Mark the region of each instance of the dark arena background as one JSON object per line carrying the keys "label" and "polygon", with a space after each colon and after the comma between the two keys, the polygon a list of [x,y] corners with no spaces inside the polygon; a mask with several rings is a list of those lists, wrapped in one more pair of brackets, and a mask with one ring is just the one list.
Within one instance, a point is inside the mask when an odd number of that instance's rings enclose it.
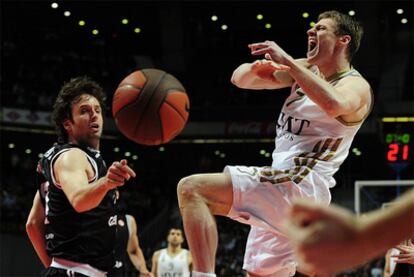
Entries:
{"label": "dark arena background", "polygon": [[[333,9],[355,16],[364,24],[365,36],[353,64],[371,84],[375,97],[374,109],[354,140],[349,156],[336,175],[337,185],[332,190],[333,202],[360,213],[379,208],[414,185],[414,146],[413,1],[190,1],[13,1],[1,0],[1,123],[0,127],[1,149],[1,239],[0,276],[38,276],[42,266],[25,232],[25,224],[36,190],[34,175],[38,158],[57,140],[49,117],[53,103],[62,83],[74,76],[87,75],[102,83],[107,93],[107,106],[101,151],[107,163],[127,157],[138,175],[121,188],[121,208],[136,218],[140,243],[150,269],[152,252],[164,246],[169,226],[180,226],[181,220],[177,205],[176,186],[180,178],[193,173],[220,172],[225,165],[270,165],[274,146],[275,124],[279,110],[289,90],[273,91],[251,91],[239,89],[230,83],[231,74],[239,64],[254,61],[246,44],[266,40],[274,40],[287,52],[297,58],[305,56],[307,47],[306,33],[320,12]],[[176,76],[186,88],[191,104],[189,121],[182,133],[170,143],[152,147],[134,144],[117,131],[110,110],[113,94],[119,82],[130,72],[145,68],[159,68]],[[224,218],[217,218],[220,233],[216,272],[220,276],[246,276],[241,268],[248,227]],[[371,276],[372,269],[383,268],[383,258],[359,268],[342,273],[337,276]]]}

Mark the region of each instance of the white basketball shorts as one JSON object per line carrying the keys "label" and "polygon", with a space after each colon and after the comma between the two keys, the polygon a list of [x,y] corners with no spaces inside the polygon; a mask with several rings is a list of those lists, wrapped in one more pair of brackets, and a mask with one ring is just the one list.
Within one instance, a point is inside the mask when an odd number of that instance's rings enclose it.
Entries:
{"label": "white basketball shorts", "polygon": [[224,172],[231,175],[233,187],[233,204],[227,217],[252,226],[247,241],[243,269],[255,274],[272,277],[285,277],[294,275],[297,265],[293,257],[293,253],[287,237],[283,232],[282,223],[293,200],[298,199],[307,199],[328,205],[331,199],[328,183],[316,173],[310,173],[298,184],[291,180],[281,172],[267,167],[226,166]]}

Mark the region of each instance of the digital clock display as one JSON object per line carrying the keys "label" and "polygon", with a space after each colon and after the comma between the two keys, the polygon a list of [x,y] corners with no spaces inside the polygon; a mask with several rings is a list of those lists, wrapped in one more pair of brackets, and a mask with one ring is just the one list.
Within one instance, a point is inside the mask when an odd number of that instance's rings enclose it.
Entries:
{"label": "digital clock display", "polygon": [[401,120],[401,118],[394,118],[394,120],[386,120],[385,122],[383,117],[382,124],[382,131],[383,140],[386,146],[386,159],[388,163],[411,163],[413,160],[414,142],[413,144],[414,126],[414,121],[409,120],[413,118],[405,118],[408,120]]}

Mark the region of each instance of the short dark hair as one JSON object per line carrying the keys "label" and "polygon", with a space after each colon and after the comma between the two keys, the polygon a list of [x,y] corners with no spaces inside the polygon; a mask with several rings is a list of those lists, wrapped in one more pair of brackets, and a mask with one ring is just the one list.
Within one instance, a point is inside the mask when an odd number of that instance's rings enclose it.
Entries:
{"label": "short dark hair", "polygon": [[98,83],[94,81],[90,78],[86,76],[71,78],[70,81],[64,83],[59,93],[53,106],[52,118],[53,120],[58,137],[58,141],[61,143],[66,143],[68,140],[68,135],[66,130],[63,126],[63,122],[68,119],[72,120],[72,105],[76,103],[79,99],[82,94],[87,94],[92,96],[96,98],[100,104],[102,110],[104,110],[106,97],[102,87]]}
{"label": "short dark hair", "polygon": [[168,232],[168,236],[172,230],[179,230],[182,234],[183,235],[184,235],[183,228],[174,226],[174,227],[169,228]]}
{"label": "short dark hair", "polygon": [[352,17],[334,10],[328,11],[321,13],[318,17],[318,21],[322,19],[329,18],[333,20],[336,24],[336,35],[351,35],[351,40],[348,49],[348,60],[351,61],[355,54],[358,50],[360,46],[361,41],[363,34],[363,28],[360,22],[359,22]]}

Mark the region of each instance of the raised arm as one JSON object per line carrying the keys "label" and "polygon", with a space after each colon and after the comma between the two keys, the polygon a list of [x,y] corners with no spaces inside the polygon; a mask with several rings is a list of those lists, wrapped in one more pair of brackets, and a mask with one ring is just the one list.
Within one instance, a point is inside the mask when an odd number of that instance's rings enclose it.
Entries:
{"label": "raised arm", "polygon": [[56,180],[62,188],[70,203],[77,212],[83,212],[97,207],[108,191],[124,184],[124,182],[132,177],[135,177],[135,173],[127,164],[125,159],[120,162],[114,162],[109,168],[105,176],[90,184],[88,181],[88,175],[93,176],[94,173],[88,161],[85,153],[79,149],[72,149],[59,156],[53,168]]}
{"label": "raised arm", "polygon": [[37,192],[34,198],[32,207],[27,220],[26,227],[26,231],[31,242],[34,248],[44,267],[48,267],[51,263],[51,259],[48,255],[46,251],[45,230],[44,225],[45,217],[45,213],[44,208],[41,202],[39,192]]}
{"label": "raised arm", "polygon": [[140,272],[140,276],[150,277],[151,275],[147,268],[145,258],[139,244],[139,240],[137,234],[137,227],[136,222],[133,216],[129,215],[126,215],[127,221],[131,222],[130,223],[130,236],[128,242],[127,251],[130,259],[135,268]]}
{"label": "raised arm", "polygon": [[287,64],[291,67],[289,73],[297,82],[309,98],[325,111],[329,116],[334,118],[339,117],[343,117],[346,122],[357,122],[363,119],[370,110],[370,104],[371,90],[369,85],[366,80],[358,76],[352,76],[346,77],[341,80],[334,86],[333,86],[323,79],[308,70],[302,65],[293,60],[289,60]]}
{"label": "raised arm", "polygon": [[265,60],[258,60],[252,63],[245,63],[236,68],[231,78],[231,82],[239,88],[259,90],[262,89],[276,89],[288,87],[292,85],[293,80],[287,72],[288,67],[276,63],[270,60],[263,59]]}
{"label": "raised arm", "polygon": [[310,99],[314,102],[332,118],[341,117],[347,122],[357,122],[361,120],[366,116],[370,109],[371,103],[371,89],[366,80],[361,77],[351,76],[344,78],[334,86],[333,86],[323,79],[313,73],[302,63],[295,60],[282,49],[274,42],[269,41],[255,43],[248,46],[251,48],[252,55],[268,55],[274,61],[289,67],[289,74],[299,85]]}

